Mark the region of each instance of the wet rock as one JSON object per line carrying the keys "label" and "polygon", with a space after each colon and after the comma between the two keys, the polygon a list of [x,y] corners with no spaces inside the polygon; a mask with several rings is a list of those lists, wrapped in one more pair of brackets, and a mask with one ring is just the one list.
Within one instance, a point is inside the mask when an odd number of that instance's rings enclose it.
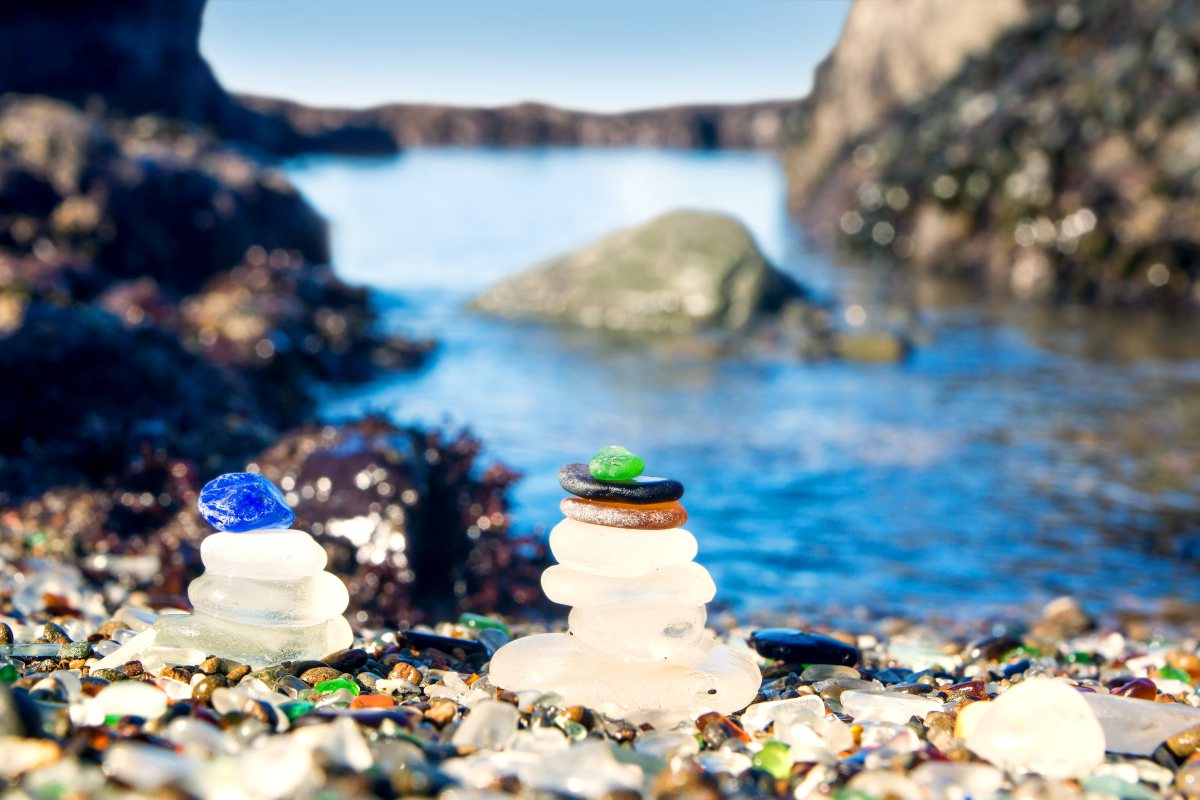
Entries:
{"label": "wet rock", "polygon": [[539,265],[496,286],[474,300],[472,307],[484,313],[509,318],[540,319],[579,327],[629,332],[686,332],[708,327],[743,329],[762,314],[778,311],[789,300],[804,296],[795,281],[771,267],[742,223],[719,213],[677,211],[605,237],[576,252]]}
{"label": "wet rock", "polygon": [[[549,559],[543,543],[507,536],[507,488],[516,476],[499,465],[477,473],[478,441],[463,433],[455,438],[398,427],[381,419],[374,418],[342,426],[308,426],[295,430],[253,461],[258,470],[282,488],[296,511],[297,527],[311,532],[330,554],[329,569],[346,579],[351,599],[350,613],[365,612],[370,620],[398,626],[417,620],[420,614],[457,606],[481,613],[527,607],[543,602],[538,580]],[[461,646],[481,647],[475,641]]]}
{"label": "wet rock", "polygon": [[761,629],[752,633],[751,644],[763,657],[796,664],[830,664],[852,666],[857,663],[860,657],[858,649],[831,637],[788,629]]}
{"label": "wet rock", "polygon": [[325,665],[308,668],[298,676],[302,681],[310,686],[315,686],[319,683],[340,678],[343,671]]}
{"label": "wet rock", "polygon": [[322,659],[325,663],[342,672],[353,672],[364,666],[368,659],[368,654],[360,648],[353,648],[339,651],[326,656]]}

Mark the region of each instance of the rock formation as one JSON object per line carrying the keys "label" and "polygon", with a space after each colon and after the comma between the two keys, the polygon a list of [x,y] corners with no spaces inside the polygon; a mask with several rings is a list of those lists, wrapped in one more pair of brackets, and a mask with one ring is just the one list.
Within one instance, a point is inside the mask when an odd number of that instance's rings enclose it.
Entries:
{"label": "rock formation", "polygon": [[926,95],[959,72],[968,59],[987,51],[1003,31],[1026,18],[1030,0],[1000,0],[984,3],[963,3],[950,0],[898,0],[886,3],[859,0],[852,5],[836,48],[818,68],[812,92],[804,101],[786,145],[790,151],[786,160],[792,190],[801,202],[845,144],[875,126],[895,110]]}
{"label": "rock formation", "polygon": [[787,301],[803,298],[803,290],[790,278],[769,265],[746,228],[734,218],[713,212],[678,211],[666,214],[638,226],[610,234],[580,250],[538,265],[501,283],[474,300],[473,307],[482,312],[508,318],[540,319],[564,324],[626,332],[684,332],[707,328],[743,329],[762,314],[779,311]]}
{"label": "rock formation", "polygon": [[362,110],[309,107],[295,102],[242,95],[241,103],[269,117],[286,119],[294,129],[317,141],[349,128],[379,128],[388,132],[399,147],[438,146],[530,147],[541,146],[632,147],[661,147],[685,149],[773,149],[780,144],[795,112],[795,101],[772,101],[744,104],[680,106],[610,114],[575,111],[534,103],[491,108],[475,108],[416,104],[388,104]]}
{"label": "rock formation", "polygon": [[223,90],[198,49],[205,0],[173,0],[164,4],[155,0],[127,0],[118,4],[95,3],[84,0],[54,0],[48,3],[14,2],[0,7],[0,93],[40,94],[63,99],[79,105],[95,104],[127,116],[156,113],[212,128],[219,136],[249,142],[267,151],[286,154],[312,150],[377,153],[394,151],[395,144],[387,133],[371,125],[347,124],[315,136],[299,132],[285,119],[251,110]]}
{"label": "rock formation", "polygon": [[[1185,308],[1199,303],[1200,207],[1194,197],[1200,170],[1200,127],[1195,110],[1200,32],[1191,1],[1155,0],[1131,4],[1109,0],[1083,0],[1060,4],[1041,4],[942,84],[873,123],[826,158],[813,161],[803,137],[789,159],[794,205],[818,237],[866,254],[897,258],[923,272],[969,276],[991,290],[1028,299]],[[923,50],[940,51],[946,39],[931,32],[917,40]],[[889,5],[859,3],[854,8],[893,8]],[[943,3],[949,13],[963,4]]]}

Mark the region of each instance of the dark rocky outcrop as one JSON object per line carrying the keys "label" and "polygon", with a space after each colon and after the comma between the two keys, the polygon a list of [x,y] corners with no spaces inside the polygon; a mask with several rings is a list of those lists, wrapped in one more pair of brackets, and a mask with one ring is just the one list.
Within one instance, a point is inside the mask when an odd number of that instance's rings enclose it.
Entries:
{"label": "dark rocky outcrop", "polygon": [[116,120],[93,116],[61,101],[9,95],[0,100],[0,379],[7,388],[0,397],[0,543],[18,555],[45,550],[73,559],[111,553],[110,568],[146,556],[160,565],[142,576],[166,593],[178,593],[202,532],[192,509],[199,485],[218,472],[239,469],[287,430],[312,420],[314,381],[362,381],[383,370],[415,366],[429,353],[429,345],[383,334],[366,291],[343,284],[323,262],[329,253],[324,222],[279,174],[220,145],[188,125],[155,117]]}
{"label": "dark rocky outcrop", "polygon": [[815,183],[820,180],[848,142],[869,131],[895,111],[928,95],[959,72],[968,59],[986,52],[1005,30],[1027,18],[1032,0],[999,0],[983,3],[965,3],[954,0],[895,0],[885,3],[860,0],[851,6],[841,36],[832,53],[818,66],[812,90],[795,111],[783,142],[790,187],[796,201],[804,206]]}
{"label": "dark rocky outcrop", "polygon": [[532,103],[493,108],[475,108],[414,104],[389,104],[362,110],[315,108],[288,101],[243,95],[240,102],[266,116],[287,120],[292,128],[317,141],[348,129],[377,127],[388,132],[398,147],[455,146],[529,147],[534,146],[655,147],[687,149],[773,149],[779,145],[795,113],[795,101],[773,101],[745,104],[680,106],[610,114],[581,112]]}
{"label": "dark rocky outcrop", "polygon": [[[1135,4],[1108,0],[1040,5],[933,93],[904,106],[840,148],[836,156],[822,163],[819,178],[796,184],[795,205],[819,237],[870,254],[884,254],[926,272],[972,276],[990,288],[1020,297],[1104,304],[1194,308],[1200,300],[1200,207],[1194,196],[1200,176],[1200,129],[1195,102],[1200,81],[1200,30],[1193,2],[1152,0]],[[929,37],[924,47],[938,49],[942,42]]]}
{"label": "dark rocky outcrop", "polygon": [[388,133],[370,123],[350,123],[318,133],[297,131],[284,117],[259,113],[225,93],[198,49],[205,0],[124,0],[118,4],[82,0],[16,0],[0,7],[0,93],[38,94],[63,99],[81,106],[92,104],[116,114],[131,116],[154,113],[208,127],[222,137],[248,142],[268,152],[286,154],[310,151],[369,153],[393,152],[396,144]]}

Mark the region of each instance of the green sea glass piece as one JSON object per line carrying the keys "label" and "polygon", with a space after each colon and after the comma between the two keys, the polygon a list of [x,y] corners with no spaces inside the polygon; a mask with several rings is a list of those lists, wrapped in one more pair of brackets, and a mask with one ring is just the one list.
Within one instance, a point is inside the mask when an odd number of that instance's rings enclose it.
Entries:
{"label": "green sea glass piece", "polygon": [[644,469],[644,463],[642,459],[625,448],[618,445],[612,445],[601,448],[592,458],[589,463],[589,470],[594,479],[604,481],[611,481],[630,480],[641,475]]}
{"label": "green sea glass piece", "polygon": [[789,751],[789,745],[775,740],[767,740],[760,751],[753,756],[752,763],[755,768],[765,771],[777,780],[784,780],[790,777],[794,761]]}
{"label": "green sea glass piece", "polygon": [[5,664],[0,667],[0,683],[10,684],[16,682],[20,677],[20,673],[13,664]]}
{"label": "green sea glass piece", "polygon": [[1192,683],[1190,675],[1185,672],[1170,665],[1163,665],[1159,670],[1158,674],[1160,678],[1180,681],[1188,684]]}
{"label": "green sea glass piece", "polygon": [[345,689],[355,696],[360,695],[361,690],[355,682],[342,678],[335,678],[330,680],[319,682],[313,687],[313,691],[318,694],[329,694],[337,691],[340,689]]}
{"label": "green sea glass piece", "polygon": [[462,613],[459,618],[458,623],[464,627],[475,630],[493,629],[498,630],[511,637],[511,630],[504,623],[489,617],[477,614],[469,613]]}

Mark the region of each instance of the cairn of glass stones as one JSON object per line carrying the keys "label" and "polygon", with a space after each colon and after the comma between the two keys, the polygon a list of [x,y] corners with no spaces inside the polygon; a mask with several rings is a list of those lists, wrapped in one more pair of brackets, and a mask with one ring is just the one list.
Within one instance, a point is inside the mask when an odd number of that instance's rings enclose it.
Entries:
{"label": "cairn of glass stones", "polygon": [[571,607],[568,632],[532,635],[500,647],[490,663],[491,683],[511,691],[534,690],[559,693],[565,701],[625,715],[641,710],[695,713],[710,710],[729,714],[753,701],[762,679],[754,659],[719,642],[705,628],[705,604],[715,596],[715,586],[708,570],[693,561],[698,549],[695,537],[681,526],[688,516],[679,501],[685,489],[677,480],[642,476],[642,460],[621,447],[604,447],[589,464],[566,464],[559,472],[559,482],[571,495],[559,505],[566,518],[551,531],[550,546],[557,563],[543,572],[542,587],[550,600]]}
{"label": "cairn of glass stones", "polygon": [[257,473],[230,473],[214,479],[202,489],[198,506],[203,517],[218,531],[202,540],[201,555],[206,572],[190,584],[187,592],[195,613],[161,616],[154,624],[156,646],[194,649],[258,667],[290,660],[317,659],[351,645],[354,636],[343,615],[350,601],[345,585],[334,575],[324,571],[328,559],[323,548],[306,532],[287,529],[295,518],[280,490]]}

